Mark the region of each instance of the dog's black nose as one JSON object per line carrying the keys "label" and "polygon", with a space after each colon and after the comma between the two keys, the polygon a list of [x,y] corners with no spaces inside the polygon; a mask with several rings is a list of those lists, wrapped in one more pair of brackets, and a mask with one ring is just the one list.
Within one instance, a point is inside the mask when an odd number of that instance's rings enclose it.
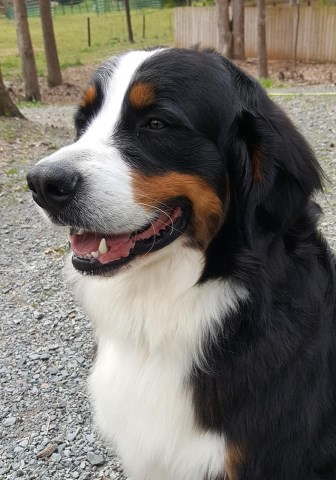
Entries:
{"label": "dog's black nose", "polygon": [[77,191],[80,175],[74,168],[69,166],[65,167],[60,165],[58,166],[54,164],[43,163],[36,165],[32,168],[27,176],[27,181],[29,189],[33,192],[33,199],[38,205],[47,210],[51,210],[53,212],[60,212],[72,199]]}

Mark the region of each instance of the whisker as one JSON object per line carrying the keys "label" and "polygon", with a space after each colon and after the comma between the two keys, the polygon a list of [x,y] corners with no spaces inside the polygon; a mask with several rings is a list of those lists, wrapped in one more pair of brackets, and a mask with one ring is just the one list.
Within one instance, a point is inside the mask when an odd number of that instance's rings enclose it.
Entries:
{"label": "whisker", "polygon": [[[184,232],[180,230],[179,230],[175,227],[174,222],[171,216],[164,210],[154,205],[149,204],[141,202],[142,203],[138,203],[138,205],[151,208],[152,209],[165,214],[169,219],[171,223],[170,227],[170,231],[169,235],[171,235],[172,234],[174,230],[178,233],[182,234]],[[169,208],[171,208],[171,206],[164,204],[162,204]],[[152,220],[149,220],[152,226],[153,226]],[[165,224],[165,222],[161,221],[162,224]]]}
{"label": "whisker", "polygon": [[[146,217],[147,217],[148,223],[150,223],[153,227],[154,231],[155,231],[152,221],[152,220],[146,212],[144,212]],[[137,235],[139,229],[138,229],[135,231],[135,235]],[[134,233],[134,232],[130,232],[133,233]]]}
{"label": "whisker", "polygon": [[152,221],[150,221],[150,222],[152,226],[154,231],[153,240],[152,244],[149,249],[144,255],[145,256],[149,254],[154,247],[155,243],[156,234],[154,225]]}
{"label": "whisker", "polygon": [[[171,208],[171,205],[166,204],[165,202],[159,201],[157,199],[153,198],[146,194],[140,194],[142,193],[138,194],[141,197],[147,198],[147,199],[152,201],[156,203],[157,204],[162,205],[162,206],[167,208]],[[154,205],[153,208],[155,208]]]}
{"label": "whisker", "polygon": [[[169,219],[171,223],[171,230],[170,235],[172,234],[174,227],[173,228],[173,223],[174,223],[171,217],[167,212],[163,210],[158,207],[143,203],[139,203],[138,205],[150,207],[161,212],[166,215]],[[163,221],[160,222],[163,224],[165,224],[165,222]],[[150,222],[152,225],[153,226],[152,222]],[[178,232],[181,233],[183,232]]]}

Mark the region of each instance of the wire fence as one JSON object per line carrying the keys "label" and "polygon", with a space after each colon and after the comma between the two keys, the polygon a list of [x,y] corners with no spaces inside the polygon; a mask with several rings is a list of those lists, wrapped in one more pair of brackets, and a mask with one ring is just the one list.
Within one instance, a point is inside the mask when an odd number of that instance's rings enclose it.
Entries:
{"label": "wire fence", "polygon": [[[174,41],[174,8],[166,8],[183,0],[131,0],[133,6],[131,16],[134,44],[129,43],[126,14],[122,0],[84,0],[79,3],[63,4],[59,1],[52,4],[53,12],[53,21],[59,57],[62,69],[100,62],[112,54],[132,48],[138,49],[160,45],[171,46]],[[16,28],[14,16],[5,18],[0,9],[0,53],[2,72],[7,78],[14,78],[21,75],[21,66],[16,37]],[[37,0],[29,0],[27,4],[30,10],[29,27],[35,54],[35,58],[39,75],[45,75],[45,58],[41,25]],[[8,7],[13,4],[12,0],[0,0],[0,6]],[[165,2],[163,8],[154,8],[153,1],[160,1]]]}
{"label": "wire fence", "polygon": [[[100,15],[113,12],[125,11],[125,4],[124,0],[61,0],[59,1],[51,1],[52,12],[53,16],[73,14],[84,14],[82,13]],[[130,6],[131,10],[158,9],[163,8],[163,0],[130,0]],[[27,8],[27,13],[29,17],[40,16],[39,0],[26,0]],[[5,0],[3,3],[2,12],[9,19],[14,19],[15,17],[13,2],[9,0]]]}
{"label": "wire fence", "polygon": [[[100,62],[113,54],[133,48],[139,49],[159,45],[172,46],[174,39],[174,20],[172,8],[152,9],[144,9],[132,10],[131,18],[134,44],[129,43],[126,15],[125,11],[115,11],[98,14],[90,9],[87,13],[85,9],[64,14],[54,12],[53,22],[59,57],[62,69]],[[11,78],[20,76],[21,66],[17,43],[15,21],[5,18],[0,18],[0,53],[2,72],[6,77]],[[40,76],[45,74],[45,58],[41,25],[41,18],[34,16],[29,19],[29,27],[33,45],[38,72]]]}

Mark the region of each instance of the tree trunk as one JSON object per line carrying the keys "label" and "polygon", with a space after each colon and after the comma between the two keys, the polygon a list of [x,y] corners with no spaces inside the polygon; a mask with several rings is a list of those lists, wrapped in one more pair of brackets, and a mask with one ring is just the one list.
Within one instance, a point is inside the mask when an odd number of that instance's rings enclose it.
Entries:
{"label": "tree trunk", "polygon": [[294,0],[293,4],[295,5],[296,9],[296,14],[295,29],[295,33],[293,49],[293,66],[296,67],[297,63],[297,53],[298,39],[299,33],[300,13],[300,0]]}
{"label": "tree trunk", "polygon": [[130,43],[134,43],[133,34],[132,28],[131,21],[130,7],[129,0],[125,0],[125,8],[127,24],[128,35],[128,39]]}
{"label": "tree trunk", "polygon": [[227,57],[232,58],[233,54],[232,47],[232,35],[230,19],[229,14],[229,0],[216,0],[216,7],[217,23],[219,42],[219,52]]}
{"label": "tree trunk", "polygon": [[52,16],[51,11],[51,2],[48,0],[39,0],[41,21],[43,34],[44,46],[45,53],[47,65],[48,77],[48,86],[53,87],[62,84],[62,76],[59,61],[56,44],[54,32]]}
{"label": "tree trunk", "polygon": [[266,37],[266,30],[265,7],[265,0],[257,0],[258,17],[257,26],[257,51],[258,73],[258,78],[267,78],[268,76],[267,58]]}
{"label": "tree trunk", "polygon": [[244,21],[244,0],[232,0],[233,18],[233,49],[234,59],[245,60],[245,43],[244,38],[245,34]]}
{"label": "tree trunk", "polygon": [[18,45],[21,59],[25,96],[26,100],[32,101],[40,101],[41,97],[39,87],[35,60],[29,29],[27,14],[27,10],[25,0],[14,0]]}
{"label": "tree trunk", "polygon": [[4,84],[2,76],[1,67],[0,68],[0,116],[24,118],[24,117],[13,102],[12,101],[10,97],[9,93]]}

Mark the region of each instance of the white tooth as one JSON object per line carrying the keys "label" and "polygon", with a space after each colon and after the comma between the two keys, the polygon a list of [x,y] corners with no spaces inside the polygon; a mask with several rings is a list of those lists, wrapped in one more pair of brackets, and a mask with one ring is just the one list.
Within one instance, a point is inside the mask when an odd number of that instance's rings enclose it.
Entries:
{"label": "white tooth", "polygon": [[97,251],[93,251],[95,252],[91,252],[91,256],[96,259],[99,257],[99,252]]}
{"label": "white tooth", "polygon": [[104,254],[108,252],[108,250],[105,238],[102,238],[101,243],[100,241],[99,247],[98,249],[99,253]]}
{"label": "white tooth", "polygon": [[77,235],[83,235],[84,234],[84,230],[85,229],[81,228],[77,231]]}

